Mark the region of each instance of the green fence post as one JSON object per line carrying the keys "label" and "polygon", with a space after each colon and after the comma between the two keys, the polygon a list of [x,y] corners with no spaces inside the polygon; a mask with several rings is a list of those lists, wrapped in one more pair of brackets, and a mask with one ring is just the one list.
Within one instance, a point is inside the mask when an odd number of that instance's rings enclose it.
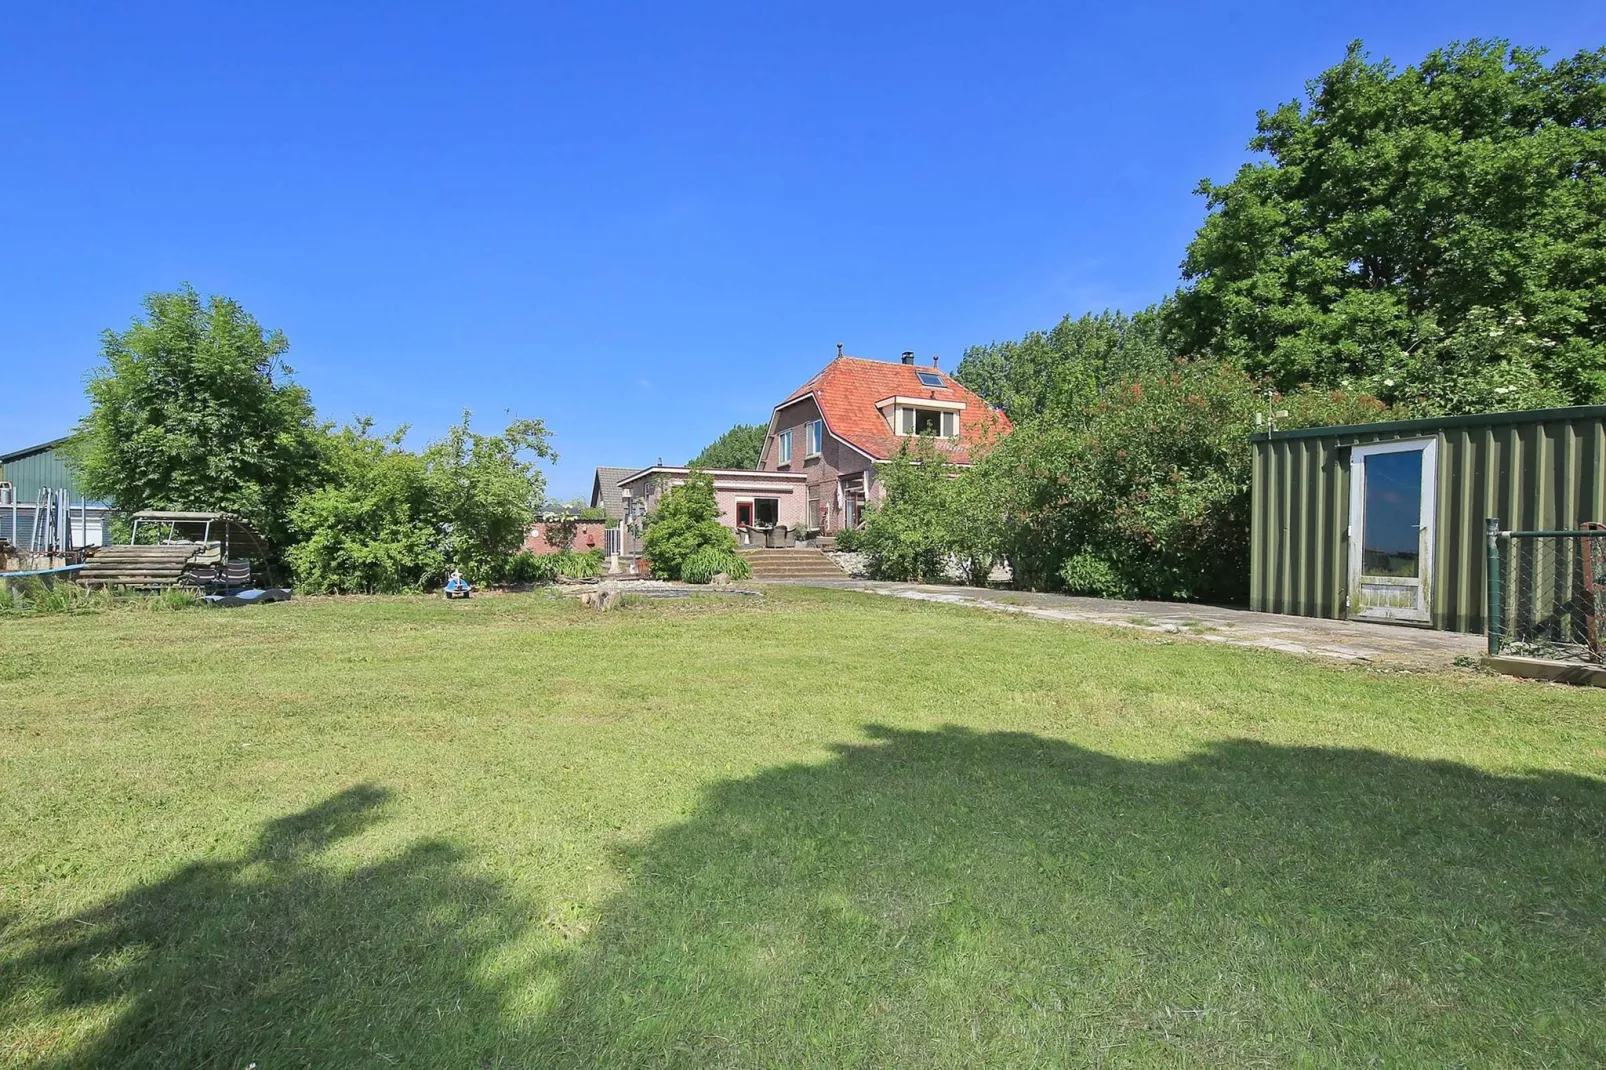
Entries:
{"label": "green fence post", "polygon": [[1498,544],[1500,525],[1499,518],[1486,518],[1487,559],[1486,576],[1486,618],[1487,651],[1489,656],[1496,656],[1499,651],[1499,630],[1501,626],[1501,598],[1502,582]]}

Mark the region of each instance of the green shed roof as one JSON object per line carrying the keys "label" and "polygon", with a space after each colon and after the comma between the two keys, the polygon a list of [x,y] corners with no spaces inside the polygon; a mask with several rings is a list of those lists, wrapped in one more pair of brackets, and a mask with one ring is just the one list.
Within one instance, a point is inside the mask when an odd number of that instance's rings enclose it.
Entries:
{"label": "green shed roof", "polygon": [[1487,426],[1508,426],[1514,424],[1597,418],[1606,418],[1606,406],[1577,406],[1561,408],[1436,417],[1353,425],[1318,426],[1278,431],[1252,433],[1251,441],[1260,442],[1307,438],[1340,437],[1357,434],[1419,432]]}

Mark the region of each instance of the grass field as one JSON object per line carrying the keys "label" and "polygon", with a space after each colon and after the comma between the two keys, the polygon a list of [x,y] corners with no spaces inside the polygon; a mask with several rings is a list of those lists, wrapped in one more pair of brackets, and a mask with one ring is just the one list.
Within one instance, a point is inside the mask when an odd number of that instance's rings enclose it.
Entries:
{"label": "grass field", "polygon": [[1168,637],[1123,634],[843,592],[774,590],[761,602],[650,603],[600,615],[540,593],[448,604],[420,599],[309,601],[243,610],[0,619],[0,1065],[26,1067],[1017,1066],[1565,1066],[1606,1062],[1606,695],[1477,676],[1389,674]]}

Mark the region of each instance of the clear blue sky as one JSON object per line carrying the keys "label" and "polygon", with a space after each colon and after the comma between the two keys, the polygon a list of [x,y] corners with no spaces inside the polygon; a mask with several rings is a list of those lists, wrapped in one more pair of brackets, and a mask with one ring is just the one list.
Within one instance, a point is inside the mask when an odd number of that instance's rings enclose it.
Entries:
{"label": "clear blue sky", "polygon": [[547,420],[562,456],[550,484],[558,496],[588,492],[593,465],[682,461],[734,422],[766,420],[772,404],[829,360],[840,340],[850,353],[891,359],[907,348],[952,368],[966,346],[1049,326],[1067,312],[1142,306],[1168,292],[1203,205],[1191,192],[1201,177],[1227,178],[1245,158],[1256,110],[1293,98],[1355,38],[1403,64],[1452,39],[1496,35],[1563,54],[1606,43],[1606,4],[1394,1],[1341,4],[968,5],[762,4],[256,5],[11,5],[0,33],[0,450],[61,435],[79,416],[101,329],[127,325],[144,293],[181,284],[230,295],[292,340],[290,361],[326,419],[370,413],[383,428],[406,422],[420,444],[468,408],[488,427],[512,413]]}

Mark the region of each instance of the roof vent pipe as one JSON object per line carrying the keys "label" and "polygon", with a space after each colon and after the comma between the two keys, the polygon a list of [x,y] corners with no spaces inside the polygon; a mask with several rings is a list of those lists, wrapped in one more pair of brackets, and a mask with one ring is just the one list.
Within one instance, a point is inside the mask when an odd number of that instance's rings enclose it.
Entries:
{"label": "roof vent pipe", "polygon": [[932,367],[934,368],[938,367],[939,363],[939,354],[933,354],[932,359]]}
{"label": "roof vent pipe", "polygon": [[901,363],[905,365],[913,365],[915,355],[913,351],[904,351],[901,355]]}
{"label": "roof vent pipe", "polygon": [[837,353],[837,357],[840,358],[844,355],[843,353],[844,347],[844,343],[838,342],[836,345]]}

